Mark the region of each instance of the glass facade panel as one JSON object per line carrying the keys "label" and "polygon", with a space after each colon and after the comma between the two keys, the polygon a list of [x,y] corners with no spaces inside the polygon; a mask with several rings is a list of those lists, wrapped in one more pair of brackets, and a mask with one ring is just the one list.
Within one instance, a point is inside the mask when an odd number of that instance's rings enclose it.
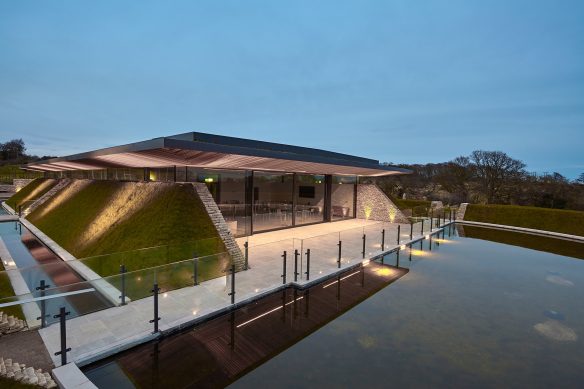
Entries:
{"label": "glass facade panel", "polygon": [[309,175],[297,174],[295,181],[295,202],[296,206],[295,213],[295,224],[299,225],[320,222],[324,221],[325,193],[325,175]]}
{"label": "glass facade panel", "polygon": [[332,179],[331,208],[331,217],[332,221],[350,218],[354,218],[355,191],[357,180],[355,176],[333,176]]}
{"label": "glass facade panel", "polygon": [[150,168],[149,177],[150,181],[169,182],[175,182],[175,166],[168,166],[170,167]]}
{"label": "glass facade panel", "polygon": [[253,231],[262,231],[292,226],[293,198],[293,174],[277,174],[261,172],[254,172],[253,177]]}

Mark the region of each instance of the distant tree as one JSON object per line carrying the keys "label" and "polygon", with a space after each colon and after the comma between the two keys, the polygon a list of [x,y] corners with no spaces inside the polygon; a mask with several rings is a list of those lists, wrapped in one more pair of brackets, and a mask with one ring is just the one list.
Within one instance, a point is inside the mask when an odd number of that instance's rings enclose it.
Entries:
{"label": "distant tree", "polygon": [[525,172],[524,169],[526,165],[521,161],[512,158],[505,153],[500,151],[490,151],[476,150],[471,153],[470,160],[474,166],[474,171],[483,191],[488,203],[493,203],[502,196],[502,191],[505,186],[512,184],[523,176]]}
{"label": "distant tree", "polygon": [[579,184],[584,184],[584,173],[581,173],[577,179],[574,181]]}
{"label": "distant tree", "polygon": [[3,160],[15,160],[25,155],[26,148],[23,139],[14,139],[4,143],[0,144],[1,155]]}
{"label": "distant tree", "polygon": [[474,170],[469,158],[465,156],[460,156],[442,166],[440,170],[434,178],[437,183],[441,185],[442,188],[450,193],[454,194],[459,202],[467,201],[469,193],[469,186],[473,177],[473,172]]}

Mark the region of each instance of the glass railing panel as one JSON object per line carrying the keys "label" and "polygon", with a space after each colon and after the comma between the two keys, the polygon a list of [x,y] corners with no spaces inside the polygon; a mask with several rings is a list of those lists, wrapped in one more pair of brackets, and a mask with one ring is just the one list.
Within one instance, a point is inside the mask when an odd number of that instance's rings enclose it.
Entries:
{"label": "glass railing panel", "polygon": [[[312,280],[332,272],[339,268],[339,250],[340,232],[325,234],[304,239],[302,239],[303,255],[303,270],[302,279],[306,280],[308,276]],[[343,247],[341,242],[341,268],[344,264],[342,254]],[[310,250],[310,264],[308,264],[307,251]],[[309,274],[305,274],[308,268]]]}

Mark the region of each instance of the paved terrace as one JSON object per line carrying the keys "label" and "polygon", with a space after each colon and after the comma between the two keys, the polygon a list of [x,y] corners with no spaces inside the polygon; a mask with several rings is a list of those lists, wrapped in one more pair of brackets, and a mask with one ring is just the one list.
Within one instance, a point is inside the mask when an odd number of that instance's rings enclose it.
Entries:
{"label": "paved terrace", "polygon": [[[338,241],[342,239],[342,251],[341,270],[360,264],[363,259],[363,233],[366,235],[365,259],[376,257],[381,254],[381,230],[386,229],[384,252],[397,248],[397,224],[383,223],[353,219],[345,221],[307,226],[249,236],[249,261],[250,269],[236,274],[236,304],[242,304],[266,295],[283,286],[282,277],[283,268],[282,253],[287,250],[287,283],[294,282],[294,250],[304,253],[306,249],[311,248],[310,271],[310,280],[306,280],[306,256],[299,257],[297,285],[306,285],[338,272]],[[69,361],[74,361],[81,366],[155,338],[160,334],[152,334],[153,326],[149,321],[153,318],[153,297],[147,297],[125,305],[104,310],[67,320],[67,345],[72,349],[68,354]],[[229,291],[230,277],[221,277],[193,286],[163,293],[159,297],[159,329],[163,332],[179,329],[193,324],[232,308]],[[60,366],[60,357],[53,356],[60,348],[59,324],[53,324],[39,332],[56,366]],[[410,225],[401,225],[403,244],[410,242]],[[414,234],[414,240],[421,238],[421,223],[417,223]],[[243,247],[246,237],[237,241]],[[424,234],[429,229],[426,222]]]}

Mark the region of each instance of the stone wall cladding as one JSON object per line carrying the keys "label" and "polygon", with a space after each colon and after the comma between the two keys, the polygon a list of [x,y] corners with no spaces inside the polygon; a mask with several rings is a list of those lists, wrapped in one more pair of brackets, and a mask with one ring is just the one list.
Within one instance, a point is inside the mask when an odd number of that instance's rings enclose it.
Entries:
{"label": "stone wall cladding", "polygon": [[400,223],[409,223],[408,219],[388,197],[385,193],[374,184],[359,184],[357,187],[357,218],[362,219]]}
{"label": "stone wall cladding", "polygon": [[457,211],[456,218],[458,220],[464,220],[465,213],[468,205],[470,204],[468,203],[461,203]]}
{"label": "stone wall cladding", "polygon": [[202,202],[226,247],[235,265],[237,271],[244,270],[245,258],[234,238],[223,216],[206,185],[203,183],[193,183],[194,188]]}
{"label": "stone wall cladding", "polygon": [[47,201],[57,193],[71,183],[71,179],[62,179],[57,182],[57,184],[23,211],[25,216],[33,211],[39,206],[43,204]]}

